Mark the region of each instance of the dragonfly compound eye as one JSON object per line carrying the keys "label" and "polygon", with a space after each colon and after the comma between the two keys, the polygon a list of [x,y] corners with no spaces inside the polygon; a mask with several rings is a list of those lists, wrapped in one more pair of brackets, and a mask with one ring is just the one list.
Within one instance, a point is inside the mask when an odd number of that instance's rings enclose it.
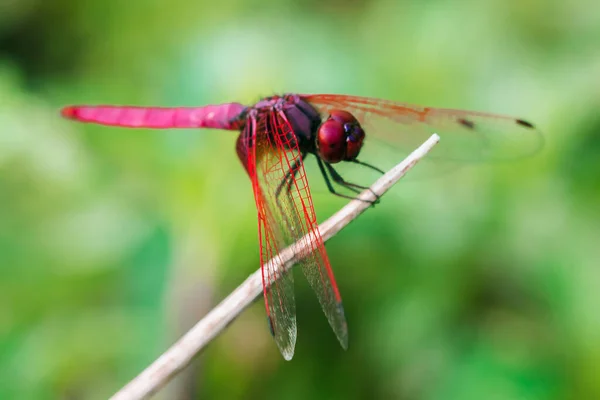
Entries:
{"label": "dragonfly compound eye", "polygon": [[347,134],[345,131],[343,123],[330,118],[321,124],[317,133],[317,142],[316,140],[318,155],[325,161],[331,163],[336,163],[345,159],[347,142],[346,140]]}
{"label": "dragonfly compound eye", "polygon": [[346,156],[345,160],[349,161],[357,158],[363,145],[363,141],[365,137],[365,132],[357,121],[353,123],[347,123],[344,125],[345,131],[347,135],[346,142]]}
{"label": "dragonfly compound eye", "polygon": [[354,160],[358,155],[362,146],[365,135],[364,131],[357,120],[351,113],[341,110],[332,110],[329,117],[319,128],[317,136],[317,147],[320,157],[324,160],[330,163],[336,163],[342,161],[347,161]]}

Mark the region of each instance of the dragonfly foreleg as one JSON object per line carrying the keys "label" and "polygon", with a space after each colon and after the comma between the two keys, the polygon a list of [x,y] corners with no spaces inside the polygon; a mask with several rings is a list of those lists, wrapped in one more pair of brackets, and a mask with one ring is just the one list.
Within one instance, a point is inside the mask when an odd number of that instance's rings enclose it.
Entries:
{"label": "dragonfly foreleg", "polygon": [[386,173],[385,172],[378,168],[370,164],[355,159],[351,161],[351,162],[367,167],[376,171],[382,174]]}
{"label": "dragonfly foreleg", "polygon": [[356,193],[360,193],[360,191],[365,190],[369,190],[376,197],[376,201],[369,201],[374,204],[379,202],[379,196],[375,193],[368,187],[349,182],[343,179],[343,177],[335,170],[331,164],[324,162],[324,164],[335,183],[336,183],[343,187]]}
{"label": "dragonfly foreleg", "polygon": [[[318,157],[316,157],[319,168],[322,174],[329,191],[336,196],[344,198],[354,200],[358,198],[346,195],[336,192],[332,184],[329,176],[327,172],[333,175],[330,177],[337,183],[351,191],[357,193],[357,194],[361,192],[358,189],[363,187],[355,187],[351,184],[350,186],[341,184],[339,181],[345,182],[337,172],[328,164],[323,161]],[[365,200],[360,199],[360,200],[373,204],[379,201],[377,200],[373,201]],[[324,166],[324,164],[327,168],[327,171]]]}

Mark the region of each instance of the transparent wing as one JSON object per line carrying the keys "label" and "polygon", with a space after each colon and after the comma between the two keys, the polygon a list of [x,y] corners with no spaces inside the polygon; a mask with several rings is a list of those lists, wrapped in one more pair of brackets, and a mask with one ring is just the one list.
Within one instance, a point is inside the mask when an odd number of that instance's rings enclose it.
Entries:
{"label": "transparent wing", "polygon": [[[311,286],[315,291],[330,324],[342,346],[347,349],[347,326],[340,296],[321,235],[314,229],[318,226],[300,150],[295,136],[284,112],[280,112],[266,112],[259,114],[254,122],[254,151],[248,156],[249,172],[254,168],[253,186],[259,215],[261,234],[261,260],[263,264],[280,251],[299,240],[304,240],[309,250],[307,255],[299,261]],[[292,273],[275,271],[270,264],[263,271],[263,283],[277,279],[271,287],[265,290],[265,300],[272,332],[281,351],[286,359],[292,358],[296,335],[295,305],[294,301]]]}
{"label": "transparent wing", "polygon": [[[264,198],[260,202],[261,208],[258,213],[259,223],[259,239],[265,303],[270,329],[284,358],[289,361],[293,357],[297,334],[296,316],[293,275],[291,271],[285,272],[281,269],[277,270],[270,264],[265,266],[266,262],[273,259],[277,260],[276,264],[281,265],[278,253],[286,247],[281,240],[281,232],[273,215],[270,211]],[[268,282],[273,282],[269,287]]]}
{"label": "transparent wing", "polygon": [[245,167],[251,179],[258,215],[258,221],[260,256],[264,299],[270,330],[283,357],[288,361],[293,357],[297,333],[293,275],[291,271],[287,272],[277,269],[271,264],[266,264],[272,259],[277,266],[282,264],[279,254],[286,246],[285,229],[275,216],[272,204],[269,200],[270,192],[263,190],[263,184],[265,169],[268,158],[269,144],[264,124],[259,124],[261,120],[251,120],[251,124],[247,124],[245,129],[238,139],[237,148],[238,155]]}
{"label": "transparent wing", "polygon": [[302,95],[301,97],[315,106],[326,117],[330,109],[341,109],[351,112],[358,119],[366,133],[365,149],[369,145],[369,141],[382,141],[403,153],[408,153],[425,141],[431,134],[436,133],[441,137],[440,144],[428,155],[428,159],[435,158],[446,161],[464,161],[471,162],[511,160],[534,154],[543,147],[543,137],[540,131],[527,121],[511,117],[492,114],[449,109],[433,108],[370,98],[340,95]]}

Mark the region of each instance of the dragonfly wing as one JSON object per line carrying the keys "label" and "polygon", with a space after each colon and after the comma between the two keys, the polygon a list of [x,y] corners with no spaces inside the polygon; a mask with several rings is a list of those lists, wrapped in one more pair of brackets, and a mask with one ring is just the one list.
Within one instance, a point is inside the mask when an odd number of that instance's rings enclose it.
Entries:
{"label": "dragonfly wing", "polygon": [[485,113],[426,107],[371,98],[340,95],[305,95],[301,97],[315,106],[326,117],[331,109],[341,109],[351,112],[359,121],[367,134],[366,147],[371,139],[382,140],[387,144],[404,152],[409,152],[424,142],[431,134],[436,133],[441,137],[440,145],[436,147],[428,158],[436,158],[448,161],[468,161],[472,162],[509,160],[524,157],[532,154],[543,148],[543,137],[540,131],[526,121],[512,117]]}
{"label": "dragonfly wing", "polygon": [[[343,347],[347,348],[347,326],[339,292],[335,280],[318,226],[303,162],[303,155],[284,111],[261,112],[254,122],[254,155],[248,155],[248,169],[254,181],[254,191],[262,227],[261,257],[263,263],[291,244],[301,240],[308,250],[299,261],[311,286],[315,291],[326,316],[331,326]],[[283,354],[283,348],[288,342],[286,336],[295,339],[296,326],[292,276],[291,271],[287,272],[274,271],[269,263],[262,273],[265,283],[274,277],[278,278],[277,282],[265,291],[265,301],[274,336]]]}
{"label": "dragonfly wing", "polygon": [[[261,264],[265,303],[270,330],[284,359],[289,360],[293,357],[297,335],[296,314],[294,291],[294,283],[292,271],[285,271],[281,268],[276,269],[273,264],[264,264],[273,259],[277,265],[281,265],[281,260],[278,254],[284,248],[278,239],[280,235],[277,224],[265,201],[260,199],[262,210],[258,211],[259,225],[259,238],[261,253]],[[270,286],[267,285],[272,282]]]}
{"label": "dragonfly wing", "polygon": [[294,285],[292,271],[285,271],[281,268],[275,267],[282,264],[279,254],[287,245],[285,227],[275,213],[273,203],[270,199],[269,187],[264,185],[267,164],[272,158],[268,140],[264,129],[264,125],[258,126],[260,121],[252,119],[238,139],[237,148],[238,154],[251,179],[258,215],[260,257],[264,297],[269,326],[271,332],[281,353],[286,360],[291,360],[294,353],[297,334],[296,315],[294,292]]}

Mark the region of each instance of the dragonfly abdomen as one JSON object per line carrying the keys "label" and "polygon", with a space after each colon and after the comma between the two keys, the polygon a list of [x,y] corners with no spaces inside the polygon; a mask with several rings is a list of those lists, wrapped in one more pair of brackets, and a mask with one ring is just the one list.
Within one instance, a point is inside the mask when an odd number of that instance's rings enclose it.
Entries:
{"label": "dragonfly abdomen", "polygon": [[173,108],[159,107],[117,106],[70,106],[62,109],[61,114],[65,117],[83,122],[93,123],[103,125],[139,128],[164,129],[175,128],[210,128],[232,130],[239,129],[239,117],[246,107],[238,103],[228,103],[219,105],[210,105],[202,107],[177,107]]}

